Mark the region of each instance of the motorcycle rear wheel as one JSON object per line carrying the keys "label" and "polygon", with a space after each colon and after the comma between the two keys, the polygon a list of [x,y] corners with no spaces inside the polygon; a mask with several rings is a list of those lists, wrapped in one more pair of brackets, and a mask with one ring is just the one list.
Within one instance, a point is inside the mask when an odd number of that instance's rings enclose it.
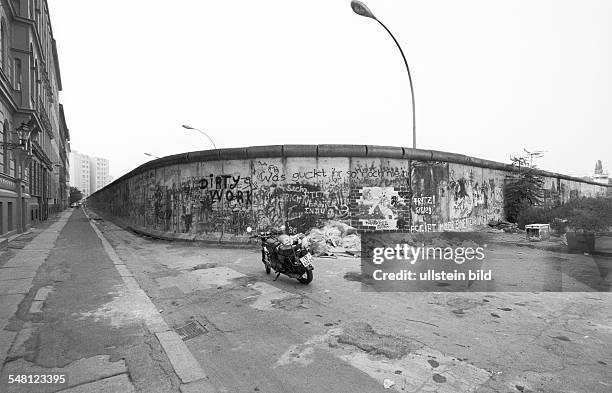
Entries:
{"label": "motorcycle rear wheel", "polygon": [[305,276],[303,275],[297,278],[297,280],[301,283],[305,285],[309,284],[312,280],[313,278],[313,274],[311,270],[307,270]]}

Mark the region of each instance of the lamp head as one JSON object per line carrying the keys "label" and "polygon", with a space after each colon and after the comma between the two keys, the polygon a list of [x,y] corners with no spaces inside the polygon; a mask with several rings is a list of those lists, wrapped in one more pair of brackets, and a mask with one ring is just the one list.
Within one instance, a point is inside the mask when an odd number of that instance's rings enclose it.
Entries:
{"label": "lamp head", "polygon": [[354,12],[359,15],[362,16],[374,19],[376,19],[376,18],[366,5],[360,1],[356,0],[352,0],[351,3],[351,7]]}
{"label": "lamp head", "polygon": [[24,122],[16,129],[18,136],[20,144],[21,145],[25,146],[27,142],[27,141],[30,137],[31,131],[30,127]]}
{"label": "lamp head", "polygon": [[188,129],[194,129],[194,128],[188,125],[182,125],[183,128]]}

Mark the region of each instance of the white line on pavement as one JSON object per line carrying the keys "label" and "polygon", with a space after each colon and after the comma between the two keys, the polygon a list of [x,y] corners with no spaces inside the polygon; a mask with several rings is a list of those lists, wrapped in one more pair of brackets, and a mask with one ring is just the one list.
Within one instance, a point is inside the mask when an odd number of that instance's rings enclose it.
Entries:
{"label": "white line on pavement", "polygon": [[86,211],[83,210],[91,225],[103,245],[104,250],[112,261],[123,281],[134,296],[133,301],[146,310],[145,324],[150,331],[156,335],[176,373],[184,384],[206,378],[206,375],[193,355],[177,333],[168,326],[159,313],[153,303],[139,285],[133,276],[126,274],[130,271],[125,264],[119,257],[113,248],[90,218]]}

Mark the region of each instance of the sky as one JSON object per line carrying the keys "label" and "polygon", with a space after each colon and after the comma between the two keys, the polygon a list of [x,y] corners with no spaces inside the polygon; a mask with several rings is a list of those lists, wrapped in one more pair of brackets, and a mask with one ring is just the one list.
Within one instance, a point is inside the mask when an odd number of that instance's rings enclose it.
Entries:
{"label": "sky", "polygon": [[[283,144],[361,144],[412,147],[412,113],[409,81],[401,55],[391,37],[376,21],[354,14],[348,0],[250,0],[219,1],[197,0],[48,0],[54,36],[57,42],[63,90],[60,94],[69,128],[71,149],[83,154],[107,158],[115,179],[151,159],[143,153],[159,156],[213,148],[209,140],[199,132],[182,128],[182,123],[205,131],[219,148]],[[415,89],[417,148],[453,152],[506,163],[525,149],[545,151],[537,163],[541,169],[577,176],[592,175],[597,159],[602,160],[605,171],[612,171],[612,2],[608,0],[428,0],[367,0],[367,7],[392,31],[406,55]]]}

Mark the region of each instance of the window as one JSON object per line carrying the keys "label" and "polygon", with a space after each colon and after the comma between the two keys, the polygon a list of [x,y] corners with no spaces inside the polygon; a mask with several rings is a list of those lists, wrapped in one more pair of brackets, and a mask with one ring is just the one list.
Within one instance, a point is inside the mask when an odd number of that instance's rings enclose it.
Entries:
{"label": "window", "polygon": [[10,134],[8,122],[5,120],[2,126],[2,140],[5,144],[2,150],[2,170],[4,174],[9,174],[10,165],[9,163],[10,157],[10,153],[7,148],[6,143],[10,142],[9,137]]}
{"label": "window", "polygon": [[14,61],[15,80],[14,82],[16,91],[17,90],[21,90],[22,84],[22,67],[21,60],[17,58]]}
{"label": "window", "polygon": [[34,102],[35,98],[35,66],[36,68],[35,62],[33,48],[32,44],[30,44],[30,82],[29,80],[30,87],[30,91],[31,101]]}
{"label": "window", "polygon": [[[0,150],[0,172],[4,173],[6,165],[5,164],[5,158],[7,154],[7,152],[6,145],[4,145]],[[7,140],[7,136],[4,130],[4,127],[0,127],[0,141],[1,141],[6,144]]]}
{"label": "window", "polygon": [[4,19],[3,18],[0,22],[0,65],[4,70],[5,66],[5,59],[7,52],[7,46],[6,35],[7,37],[6,27]]}
{"label": "window", "polygon": [[39,93],[39,89],[38,82],[39,77],[38,64],[37,59],[35,59],[34,62],[34,77],[32,82],[34,86],[34,99],[36,103],[36,98]]}
{"label": "window", "polygon": [[14,226],[13,219],[13,204],[12,202],[8,202],[7,204],[8,206],[7,210],[8,222],[8,226],[7,230],[10,231],[12,231]]}

